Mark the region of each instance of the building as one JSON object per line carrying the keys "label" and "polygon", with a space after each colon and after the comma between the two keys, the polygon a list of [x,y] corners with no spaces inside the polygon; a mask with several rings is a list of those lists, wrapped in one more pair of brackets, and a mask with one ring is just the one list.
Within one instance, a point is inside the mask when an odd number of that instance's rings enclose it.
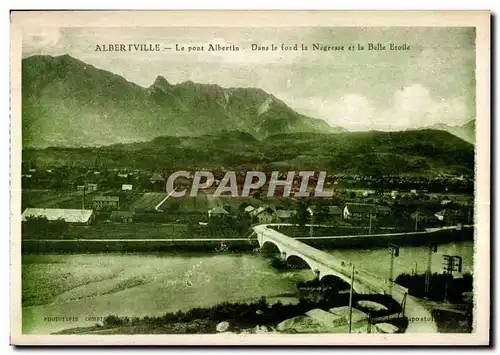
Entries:
{"label": "building", "polygon": [[342,219],[343,211],[342,213],[342,208],[339,206],[328,206],[328,217],[330,220],[337,221],[341,221]]}
{"label": "building", "polygon": [[89,183],[86,185],[87,191],[97,191],[98,189],[98,185],[94,183]]}
{"label": "building", "polygon": [[132,191],[133,189],[133,185],[131,184],[122,184],[122,190],[125,191]]}
{"label": "building", "polygon": [[391,208],[387,206],[377,206],[378,217],[380,217],[389,216],[391,213]]}
{"label": "building", "polygon": [[343,215],[344,219],[348,219],[361,220],[372,218],[376,218],[378,214],[377,206],[366,204],[357,204],[353,203],[351,204],[346,204],[343,210]]}
{"label": "building", "polygon": [[120,198],[117,196],[94,196],[93,199],[93,205],[95,209],[110,208],[118,209],[119,207],[119,202]]}
{"label": "building", "polygon": [[229,216],[229,212],[222,207],[217,206],[209,210],[208,211],[208,218],[215,217]]}
{"label": "building", "polygon": [[449,199],[444,199],[441,201],[441,205],[446,205],[452,203],[453,201]]}
{"label": "building", "polygon": [[250,213],[255,210],[255,207],[254,207],[250,205],[249,205],[244,208],[244,212],[249,213]]}
{"label": "building", "polygon": [[256,209],[251,212],[250,215],[257,218],[259,223],[264,224],[273,222],[274,218],[274,210],[270,207],[264,206]]}
{"label": "building", "polygon": [[132,223],[133,222],[135,217],[135,213],[131,211],[113,211],[110,216],[110,220],[116,222],[128,223]]}
{"label": "building", "polygon": [[89,183],[89,184],[82,185],[78,185],[77,188],[78,191],[85,191],[89,192],[96,191],[98,186],[98,185],[93,183]]}
{"label": "building", "polygon": [[166,181],[165,180],[159,173],[154,173],[150,178],[150,182],[153,184],[162,184]]}
{"label": "building", "polygon": [[23,222],[30,218],[37,218],[43,217],[50,221],[63,220],[68,223],[83,224],[87,225],[93,222],[95,215],[93,210],[71,209],[63,209],[41,208],[26,208],[22,214],[21,219]]}
{"label": "building", "polygon": [[440,221],[451,224],[459,223],[468,222],[469,219],[467,215],[468,214],[461,210],[444,209],[436,213],[435,214],[434,216]]}

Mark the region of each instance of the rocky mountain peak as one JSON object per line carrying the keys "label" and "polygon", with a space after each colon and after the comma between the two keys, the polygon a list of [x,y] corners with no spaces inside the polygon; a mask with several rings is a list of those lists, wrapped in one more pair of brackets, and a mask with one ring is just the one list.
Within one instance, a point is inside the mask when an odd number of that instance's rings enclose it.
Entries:
{"label": "rocky mountain peak", "polygon": [[160,89],[163,91],[165,91],[171,86],[170,84],[164,76],[160,75],[158,75],[155,80],[152,86],[152,87]]}

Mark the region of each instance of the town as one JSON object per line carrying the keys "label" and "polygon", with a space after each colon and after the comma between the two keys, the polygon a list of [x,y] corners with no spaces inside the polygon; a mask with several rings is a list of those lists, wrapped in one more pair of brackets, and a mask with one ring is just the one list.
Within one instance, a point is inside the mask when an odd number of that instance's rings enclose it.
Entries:
{"label": "town", "polygon": [[[62,229],[54,229],[53,238],[98,238],[104,234],[108,238],[122,238],[130,235],[155,238],[223,237],[228,238],[242,237],[251,225],[266,223],[321,224],[335,228],[335,233],[346,233],[344,227],[357,234],[371,234],[382,230],[395,232],[414,231],[446,225],[471,224],[474,217],[472,187],[473,178],[464,176],[416,177],[392,176],[385,177],[329,175],[314,171],[306,190],[300,179],[294,179],[291,185],[266,183],[257,189],[246,189],[247,193],[233,197],[231,190],[214,197],[214,192],[224,179],[226,172],[199,169],[200,173],[177,177],[172,187],[178,191],[193,188],[195,178],[201,191],[197,194],[187,194],[183,197],[172,197],[165,190],[169,174],[165,171],[153,171],[75,167],[39,168],[25,165],[23,170],[22,219],[26,227],[23,231],[23,239],[44,238],[39,225],[27,227],[30,223],[47,223],[49,232],[51,224],[63,224]],[[244,191],[248,173],[242,171],[235,174],[238,191]],[[272,176],[281,180],[287,179],[287,173],[274,174],[270,172],[263,172],[268,182]],[[314,196],[315,187],[323,184],[325,197]],[[200,176],[213,176],[213,185],[201,180]],[[296,195],[284,197],[286,187]],[[254,176],[251,180],[254,186],[258,186]]]}

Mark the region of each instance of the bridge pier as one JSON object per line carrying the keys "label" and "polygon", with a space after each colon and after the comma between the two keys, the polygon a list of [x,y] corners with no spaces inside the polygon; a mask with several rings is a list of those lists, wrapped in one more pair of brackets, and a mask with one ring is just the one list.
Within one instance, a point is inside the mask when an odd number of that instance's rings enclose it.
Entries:
{"label": "bridge pier", "polygon": [[282,261],[286,261],[287,257],[287,256],[286,252],[281,252],[280,256]]}

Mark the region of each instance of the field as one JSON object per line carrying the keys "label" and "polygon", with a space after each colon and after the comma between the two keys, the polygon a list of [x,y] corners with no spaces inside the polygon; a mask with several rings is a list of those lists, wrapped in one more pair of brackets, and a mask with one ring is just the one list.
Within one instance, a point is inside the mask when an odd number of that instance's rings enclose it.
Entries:
{"label": "field", "polygon": [[[278,207],[295,209],[295,202],[293,199],[281,198],[266,198],[258,199],[254,197],[237,197],[223,196],[217,197],[201,192],[195,197],[186,196],[182,197],[169,197],[158,209],[166,213],[186,214],[199,213],[206,214],[209,209],[216,207],[223,207],[230,212],[236,211],[243,203],[250,204],[255,207],[266,205]],[[22,210],[29,207],[44,208],[57,208],[78,209],[82,207],[83,192],[79,191],[73,191],[38,189],[23,189],[22,194]],[[150,192],[144,193],[117,191],[116,192],[106,191],[96,191],[85,193],[85,202],[86,208],[92,208],[92,200],[93,196],[104,194],[116,196],[120,196],[120,210],[149,211],[153,211],[158,204],[168,195],[163,192]]]}
{"label": "field", "polygon": [[[276,198],[264,199],[260,200],[253,197],[238,197],[222,196],[218,197],[200,192],[196,197],[185,196],[183,197],[170,197],[158,208],[165,213],[186,214],[191,214],[196,213],[207,214],[207,211],[215,207],[223,207],[229,212],[233,213],[239,209],[241,205],[245,203],[256,207],[264,205],[279,206],[286,208],[293,208],[295,202],[290,199]],[[165,194],[151,193],[147,193],[133,204],[134,209],[144,208],[145,210],[153,208],[166,196]]]}
{"label": "field", "polygon": [[[31,189],[23,189],[21,194],[22,202],[22,211],[26,208],[51,208],[74,209],[78,209],[82,208],[83,196],[83,191],[77,191],[53,190]],[[120,197],[120,208],[124,210],[129,210],[130,206],[140,195],[132,192],[115,192],[111,193],[106,191],[97,191],[93,192],[85,192],[85,208],[92,209],[92,200],[94,196],[105,194],[110,194]]]}
{"label": "field", "polygon": [[144,193],[138,196],[138,198],[130,204],[130,209],[133,210],[146,210],[144,211],[154,210],[158,203],[162,201],[167,195],[166,193],[152,192]]}
{"label": "field", "polygon": [[[34,189],[26,190],[23,190],[21,195],[22,199],[22,209],[31,207],[42,208],[55,208],[78,209],[82,207],[83,192],[77,191],[66,191]],[[96,195],[96,192],[86,194],[86,206],[88,207],[92,200],[92,196]]]}

